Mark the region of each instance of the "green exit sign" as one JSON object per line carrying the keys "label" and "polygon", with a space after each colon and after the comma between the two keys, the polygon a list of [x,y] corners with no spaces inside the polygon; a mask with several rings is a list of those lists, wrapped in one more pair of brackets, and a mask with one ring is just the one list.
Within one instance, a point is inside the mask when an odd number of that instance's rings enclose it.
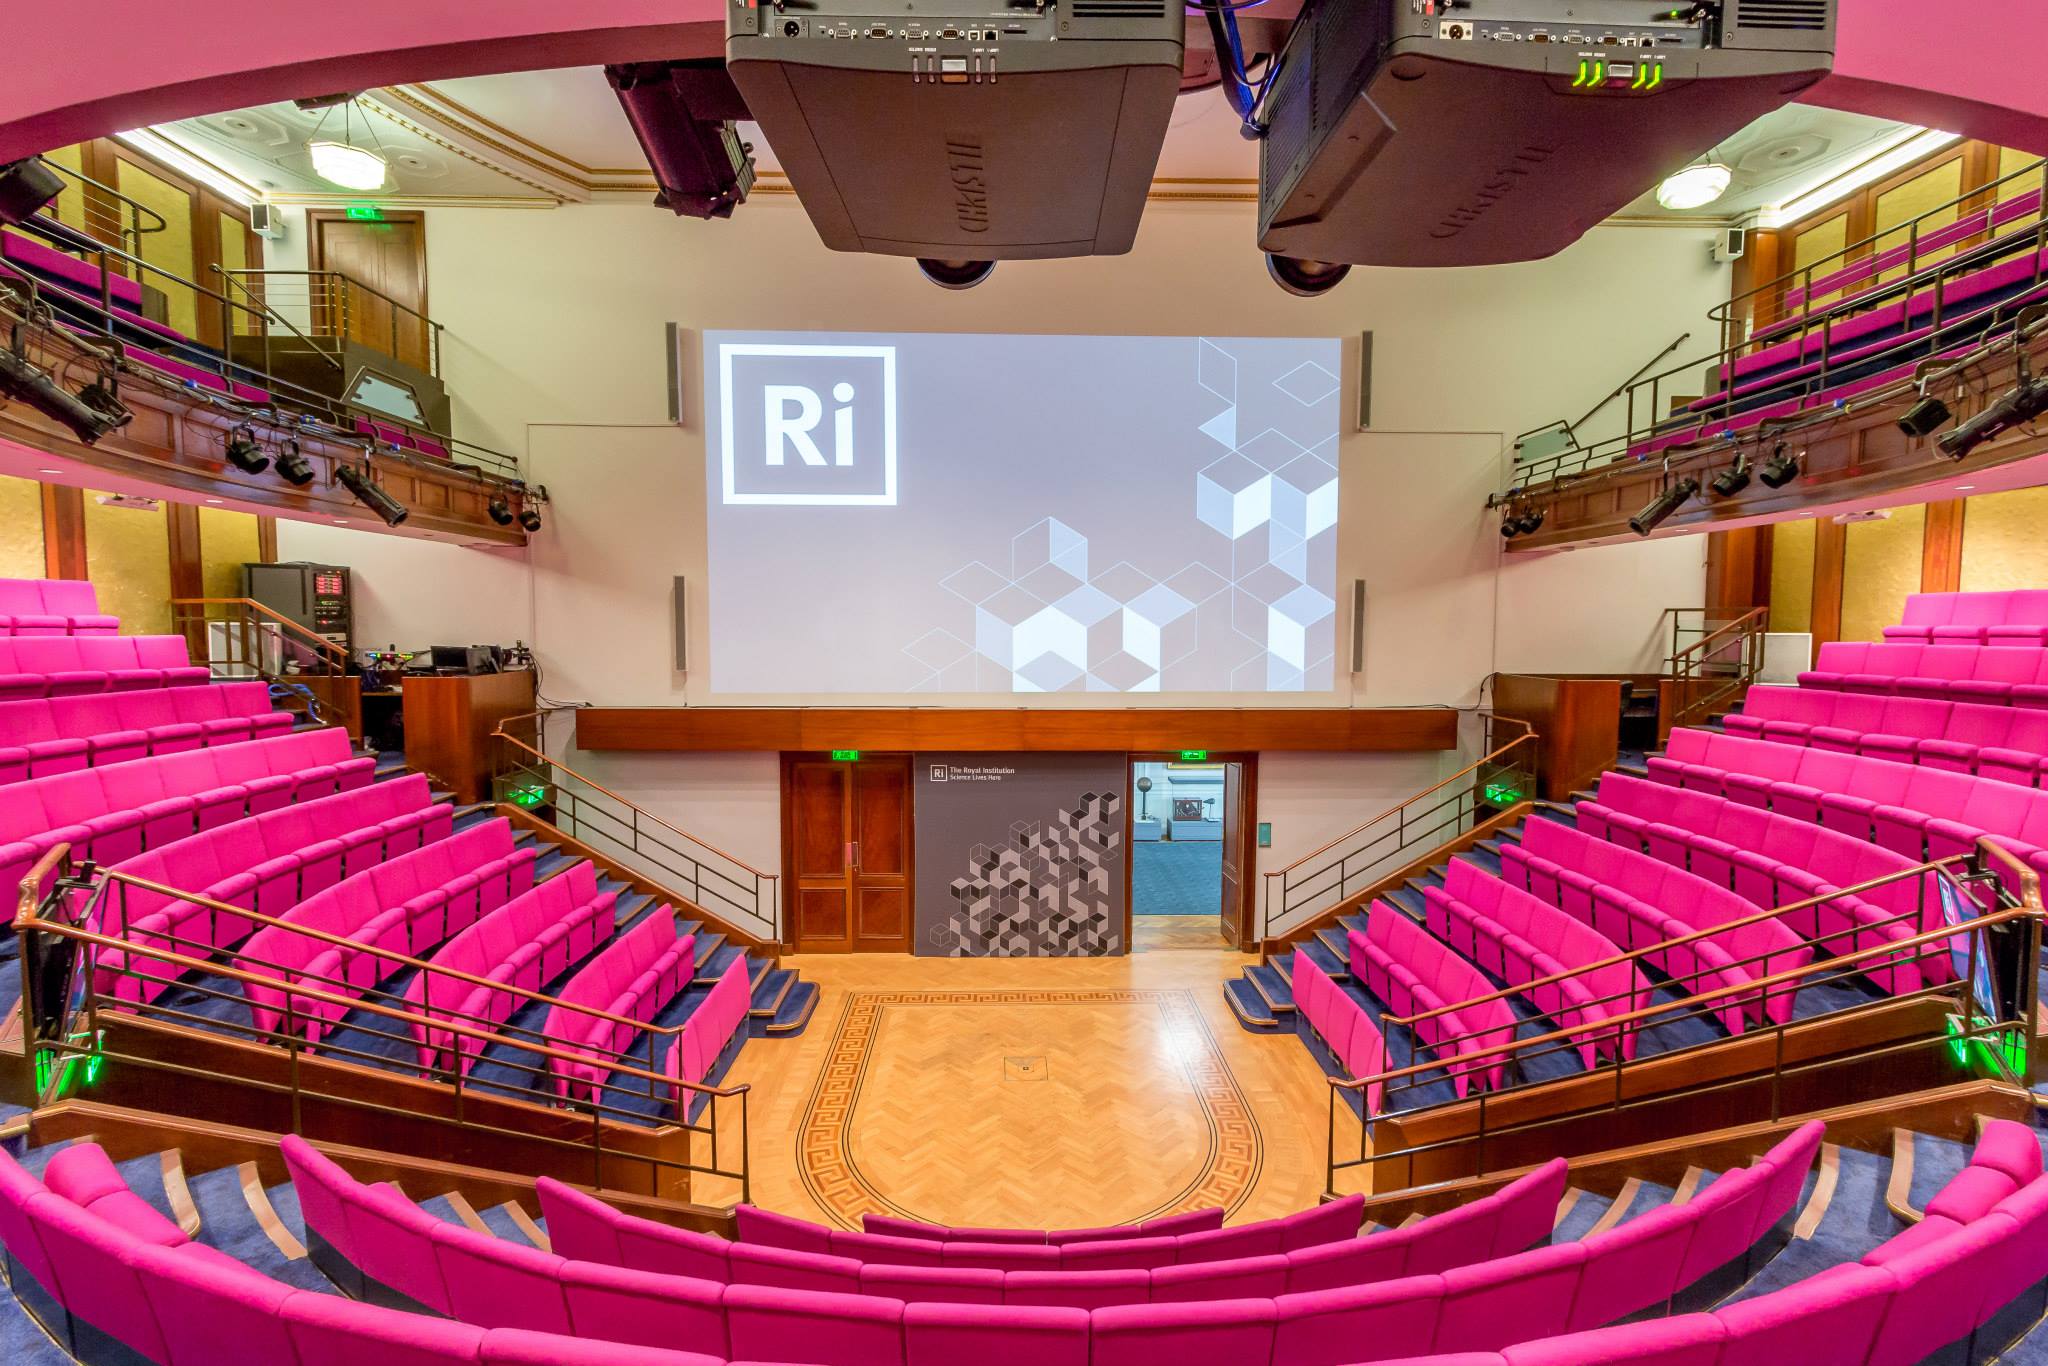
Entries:
{"label": "green exit sign", "polygon": [[1183,750],[1179,752],[1180,762],[1195,763],[1206,762],[1210,753],[1206,750]]}
{"label": "green exit sign", "polygon": [[832,760],[839,762],[857,762],[861,756],[861,752],[856,749],[836,749],[830,752]]}
{"label": "green exit sign", "polygon": [[348,219],[357,221],[380,222],[385,221],[381,208],[371,204],[352,204],[347,206],[345,212]]}

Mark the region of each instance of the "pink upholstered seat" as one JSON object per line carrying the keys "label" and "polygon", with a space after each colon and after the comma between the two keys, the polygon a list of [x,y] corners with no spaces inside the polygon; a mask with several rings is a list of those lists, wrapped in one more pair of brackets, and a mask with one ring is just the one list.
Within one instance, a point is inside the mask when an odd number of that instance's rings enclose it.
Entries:
{"label": "pink upholstered seat", "polygon": [[[99,611],[93,584],[80,580],[0,579],[0,636],[85,635],[113,634],[119,630],[118,620]],[[7,255],[40,246],[10,233],[4,238]],[[123,280],[122,285],[133,289],[135,282]]]}
{"label": "pink upholstered seat", "polygon": [[[1478,970],[1388,901],[1373,904],[1364,933],[1353,929],[1348,936],[1351,973],[1398,1016],[1420,1016],[1411,1027],[1419,1039],[1436,1051],[1458,1094],[1463,1096],[1476,1081],[1496,1089],[1505,1083],[1507,1054],[1492,1051],[1513,1041],[1517,1018]],[[1459,1060],[1470,1054],[1485,1054],[1466,1064]]]}
{"label": "pink upholstered seat", "polygon": [[[687,984],[695,969],[694,936],[680,932],[673,908],[663,905],[617,936],[558,993],[563,1004],[551,1007],[542,1030],[550,1046],[585,1055],[590,1061],[550,1058],[547,1065],[558,1093],[571,1098],[595,1098],[635,1030],[622,1019],[647,1023]],[[587,1013],[598,1010],[618,1019]],[[646,1066],[650,1060],[640,1057],[637,1065]]]}
{"label": "pink upholstered seat", "polygon": [[292,729],[293,717],[271,709],[267,684],[251,682],[96,693],[0,702],[0,785],[98,765],[281,734]]}
{"label": "pink upholstered seat", "polygon": [[202,684],[210,681],[207,669],[192,665],[183,636],[82,635],[78,636],[0,636],[0,701],[67,696],[76,694]]}

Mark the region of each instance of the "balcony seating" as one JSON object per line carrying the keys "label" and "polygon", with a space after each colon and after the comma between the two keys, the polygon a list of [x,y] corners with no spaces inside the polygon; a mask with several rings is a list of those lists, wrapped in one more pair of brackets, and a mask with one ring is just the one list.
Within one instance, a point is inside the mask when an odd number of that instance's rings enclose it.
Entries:
{"label": "balcony seating", "polygon": [[134,689],[185,686],[210,682],[208,670],[190,664],[186,641],[180,636],[77,635],[0,637],[0,702]]}
{"label": "balcony seating", "polygon": [[[2008,196],[1989,207],[1964,214],[1952,223],[1919,235],[1917,239],[1879,252],[1873,252],[1813,280],[1810,289],[1803,286],[1787,290],[1784,306],[1789,310],[1802,310],[1809,298],[1824,299],[1911,264],[1934,253],[1959,246],[1988,231],[1996,235],[2000,229],[2041,212],[2042,192],[2038,185],[2021,191],[2018,181],[2007,183],[2002,192]],[[1985,245],[1994,251],[2034,234],[2023,228]],[[1796,317],[1770,330],[1797,324]],[[1841,301],[1852,302],[1856,296],[1850,293]]]}
{"label": "balcony seating", "polygon": [[[1370,1078],[1393,1068],[1385,1041],[1367,1010],[1305,954],[1295,955],[1292,993],[1298,1015],[1324,1044],[1352,1079]],[[1366,1089],[1363,1099],[1366,1115],[1378,1114],[1383,1096],[1383,1083],[1374,1083]]]}
{"label": "balcony seating", "polygon": [[[290,923],[266,927],[248,938],[237,964],[255,973],[313,984],[330,994],[360,995],[400,968],[378,950],[417,957],[532,887],[535,855],[530,847],[515,847],[509,822],[501,818],[479,824],[345,879],[294,907],[283,919]],[[340,1005],[294,995],[289,1003],[292,1026],[313,1043],[338,1024],[345,1010]],[[284,1027],[285,992],[270,984],[244,984],[257,1028],[274,1032]],[[304,927],[348,940],[343,946],[297,932]]]}
{"label": "balcony seating", "polygon": [[1821,645],[1814,669],[1799,675],[1799,687],[2048,709],[2048,648],[2012,646],[1835,642]]}
{"label": "balcony seating", "polygon": [[689,982],[695,968],[694,936],[680,933],[673,908],[664,904],[619,935],[560,991],[561,1004],[550,1008],[542,1032],[549,1046],[588,1055],[590,1063],[550,1057],[548,1063],[558,1095],[595,1101],[635,1031],[631,1025],[587,1013],[592,1010],[646,1024]]}
{"label": "balcony seating", "polygon": [[[1622,957],[1622,949],[1586,924],[1487,873],[1465,859],[1453,859],[1446,869],[1444,886],[1424,890],[1427,926],[1440,939],[1475,965],[1513,987],[1562,1029],[1581,1030],[1575,1044],[1588,1069],[1617,1052],[1616,1030],[1598,1027],[1599,1022],[1649,1006],[1651,985],[1634,964],[1608,961]],[[1631,1027],[1622,1030],[1617,1049],[1622,1057],[1634,1057],[1638,1033]],[[1608,966],[1576,971],[1604,961]]]}
{"label": "balcony seating", "polygon": [[434,439],[390,424],[359,418],[354,422],[355,430],[390,445],[438,458],[448,458],[449,454],[447,447]]}
{"label": "balcony seating", "polygon": [[[1521,844],[1503,846],[1503,879],[1572,914],[1626,950],[1656,949],[1650,960],[1692,994],[1739,985],[1804,966],[1813,955],[1793,929],[1765,920],[1720,931],[1715,928],[1756,915],[1757,909],[1730,890],[1648,856],[1615,846],[1547,819],[1528,823]],[[1752,994],[1721,998],[1713,1011],[1732,1034],[1762,1022],[1783,1023],[1792,1017],[1795,992],[1780,986],[1765,1001]],[[1662,948],[1669,941],[1703,930],[1705,937]]]}
{"label": "balcony seating", "polygon": [[345,731],[328,728],[108,765],[0,786],[0,882],[18,884],[41,855],[61,842],[72,846],[73,857],[109,865],[190,834],[298,802],[363,787],[371,782],[374,759],[354,756]]}
{"label": "balcony seating", "polygon": [[[752,977],[749,961],[743,953],[735,957],[685,1022],[683,1034],[671,1048],[661,1067],[665,1073],[691,1083],[702,1083],[711,1075],[732,1039],[744,1032],[751,1007]],[[687,1109],[691,1095],[678,1086],[675,1090],[678,1106]]]}
{"label": "balcony seating", "polygon": [[1666,754],[1647,761],[1652,780],[1720,796],[1873,841],[1918,862],[1973,850],[1977,839],[1989,835],[2020,858],[2048,870],[2048,792],[1970,775],[1682,728],[1672,732]]}
{"label": "balcony seating", "polygon": [[[1849,835],[1700,792],[1686,791],[1612,772],[1601,779],[1599,799],[1578,804],[1579,830],[1658,858],[1735,892],[1756,907],[1770,909],[1826,895],[1835,899],[1782,919],[1796,932],[1819,945],[1822,956],[1838,956],[1906,938],[1942,925],[1939,882],[1931,875],[1904,879],[1850,897],[1840,891],[1913,869],[1918,861]],[[1871,979],[1895,994],[1953,980],[1945,954],[1908,950],[1914,961],[1865,968]]]}
{"label": "balcony seating", "polygon": [[930,1241],[972,1241],[985,1243],[1064,1244],[1141,1237],[1171,1236],[1222,1228],[1225,1212],[1219,1207],[1208,1207],[1132,1224],[1068,1230],[1041,1230],[994,1228],[953,1228],[871,1213],[862,1215],[862,1231],[885,1236],[921,1238]]}
{"label": "balcony seating", "polygon": [[1725,729],[1740,736],[1968,773],[2025,786],[2048,786],[2048,710],[1789,687],[1757,686],[1745,695],[1742,711],[1724,717]]}
{"label": "balcony seating", "polygon": [[[502,1024],[518,1009],[521,998],[502,988],[508,986],[536,993],[611,936],[615,925],[616,892],[598,890],[595,868],[580,860],[462,930],[434,956],[433,963],[502,984],[495,987],[422,971],[406,989],[406,1003],[432,1015],[445,1013],[473,1027]],[[467,1074],[485,1045],[481,1040],[434,1030],[416,1022],[411,1027],[421,1068],[447,1068],[458,1053],[460,1072]]]}
{"label": "balcony seating", "polygon": [[1454,1065],[1463,1056],[1512,1043],[1517,1021],[1504,999],[1478,1000],[1493,995],[1495,988],[1472,966],[1391,903],[1378,901],[1369,911],[1366,930],[1348,932],[1349,965],[1354,976],[1398,1017],[1434,1012],[1410,1026],[1418,1038],[1437,1051],[1459,1096],[1466,1095],[1476,1075],[1495,1090],[1505,1083],[1507,1054],[1495,1053],[1470,1066]]}
{"label": "balcony seating", "polygon": [[1922,593],[1909,595],[1901,622],[1882,629],[1887,642],[2048,646],[2048,590],[2031,589],[1983,592]]}
{"label": "balcony seating", "polygon": [[148,756],[266,737],[291,730],[293,715],[272,709],[267,684],[253,681],[0,702],[0,784]]}
{"label": "balcony seating", "polygon": [[[345,879],[447,837],[453,820],[450,808],[434,802],[425,775],[408,776],[271,811],[165,844],[111,866],[115,871],[279,918],[306,899]],[[182,972],[140,951],[153,946],[200,958],[213,949],[233,947],[256,929],[251,921],[186,900],[119,883],[108,893],[97,928],[135,945],[130,951],[103,950],[98,958],[97,990],[124,1001],[149,1001],[158,998]]]}
{"label": "balcony seating", "polygon": [[[119,619],[99,612],[93,584],[80,580],[0,579],[0,636],[107,635],[118,633]],[[11,246],[16,239],[7,234],[0,239]]]}

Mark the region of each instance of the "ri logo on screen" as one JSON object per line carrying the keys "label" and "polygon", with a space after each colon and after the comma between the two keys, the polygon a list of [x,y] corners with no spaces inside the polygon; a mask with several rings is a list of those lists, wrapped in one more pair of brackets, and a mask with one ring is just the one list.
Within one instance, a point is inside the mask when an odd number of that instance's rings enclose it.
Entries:
{"label": "ri logo on screen", "polygon": [[722,343],[719,347],[719,397],[723,503],[730,505],[894,505],[897,501],[897,358],[895,346],[753,343]]}

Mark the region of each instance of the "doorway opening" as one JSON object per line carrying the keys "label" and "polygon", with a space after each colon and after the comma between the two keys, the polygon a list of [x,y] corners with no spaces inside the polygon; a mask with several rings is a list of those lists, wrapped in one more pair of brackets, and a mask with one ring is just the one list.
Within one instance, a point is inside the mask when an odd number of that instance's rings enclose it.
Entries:
{"label": "doorway opening", "polygon": [[1236,946],[1242,939],[1245,884],[1249,764],[1241,758],[1206,757],[1199,761],[1163,756],[1133,755],[1130,770],[1130,896],[1134,949],[1152,943],[1177,947]]}

